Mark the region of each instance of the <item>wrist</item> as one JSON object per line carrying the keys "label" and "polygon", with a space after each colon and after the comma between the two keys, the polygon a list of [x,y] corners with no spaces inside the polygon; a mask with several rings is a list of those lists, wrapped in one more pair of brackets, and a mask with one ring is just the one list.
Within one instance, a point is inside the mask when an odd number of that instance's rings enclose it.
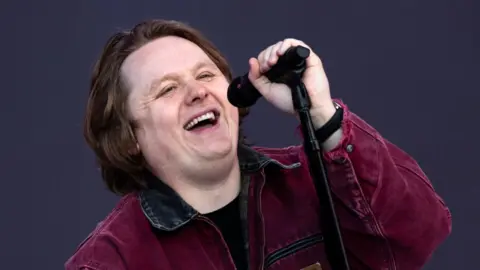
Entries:
{"label": "wrist", "polygon": [[324,152],[328,152],[332,150],[337,147],[341,140],[343,136],[343,131],[341,127],[340,129],[336,130],[331,136],[322,143],[322,148]]}
{"label": "wrist", "polygon": [[329,105],[318,108],[312,108],[310,111],[311,116],[313,125],[315,129],[316,130],[317,130],[324,126],[334,115],[337,110],[336,106],[338,106],[333,102],[329,104]]}
{"label": "wrist", "polygon": [[322,125],[318,128],[316,128],[315,133],[316,138],[322,145],[323,150],[327,152],[331,150],[336,147],[341,140],[343,132],[342,131],[343,115],[344,111],[342,107],[336,103],[332,103],[333,105],[334,111],[333,115],[328,118],[328,120],[323,119],[329,114],[323,114],[319,120],[317,117],[317,121],[322,121],[321,123],[316,123]]}

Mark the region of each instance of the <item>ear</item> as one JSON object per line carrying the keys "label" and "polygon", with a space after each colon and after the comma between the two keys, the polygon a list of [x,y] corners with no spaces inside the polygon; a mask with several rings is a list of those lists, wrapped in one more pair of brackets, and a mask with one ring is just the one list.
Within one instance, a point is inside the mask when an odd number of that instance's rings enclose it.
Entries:
{"label": "ear", "polygon": [[141,150],[139,145],[138,142],[134,144],[136,145],[131,147],[130,147],[128,151],[129,154],[133,156],[135,156],[139,154],[140,154]]}
{"label": "ear", "polygon": [[129,138],[130,136],[130,141],[128,150],[128,154],[132,156],[135,156],[141,153],[141,149],[139,144],[134,133],[133,128],[131,125],[128,128]]}

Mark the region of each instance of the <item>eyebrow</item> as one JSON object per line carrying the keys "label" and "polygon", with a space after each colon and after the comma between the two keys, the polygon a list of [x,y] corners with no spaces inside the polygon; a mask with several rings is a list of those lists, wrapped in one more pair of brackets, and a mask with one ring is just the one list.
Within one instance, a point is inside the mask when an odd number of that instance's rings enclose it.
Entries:
{"label": "eyebrow", "polygon": [[[158,78],[151,81],[149,89],[149,93],[153,91],[163,82],[169,80],[175,80],[179,78],[179,76],[175,73],[170,73]],[[202,68],[206,67],[217,68],[216,64],[209,62],[204,61],[196,63],[192,69],[193,71],[197,71]]]}

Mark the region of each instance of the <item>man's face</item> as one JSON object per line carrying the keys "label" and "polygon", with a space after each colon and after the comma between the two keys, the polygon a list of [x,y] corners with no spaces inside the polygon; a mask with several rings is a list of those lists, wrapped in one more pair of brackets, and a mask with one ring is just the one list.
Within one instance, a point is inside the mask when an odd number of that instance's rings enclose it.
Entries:
{"label": "man's face", "polygon": [[178,37],[169,36],[160,38],[150,42],[128,56],[122,67],[122,75],[126,82],[129,90],[128,108],[131,118],[137,123],[135,133],[143,155],[151,167],[160,168],[160,174],[169,174],[182,173],[193,174],[209,166],[209,162],[236,156],[239,123],[238,110],[229,103],[227,97],[228,81],[218,68],[200,47],[189,41]]}

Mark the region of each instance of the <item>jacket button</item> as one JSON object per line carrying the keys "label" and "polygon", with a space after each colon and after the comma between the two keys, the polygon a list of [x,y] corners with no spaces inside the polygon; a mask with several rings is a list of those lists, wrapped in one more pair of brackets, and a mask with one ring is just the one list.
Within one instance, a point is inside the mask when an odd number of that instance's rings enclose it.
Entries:
{"label": "jacket button", "polygon": [[346,150],[349,154],[350,153],[352,152],[354,148],[353,145],[349,144],[346,146]]}

